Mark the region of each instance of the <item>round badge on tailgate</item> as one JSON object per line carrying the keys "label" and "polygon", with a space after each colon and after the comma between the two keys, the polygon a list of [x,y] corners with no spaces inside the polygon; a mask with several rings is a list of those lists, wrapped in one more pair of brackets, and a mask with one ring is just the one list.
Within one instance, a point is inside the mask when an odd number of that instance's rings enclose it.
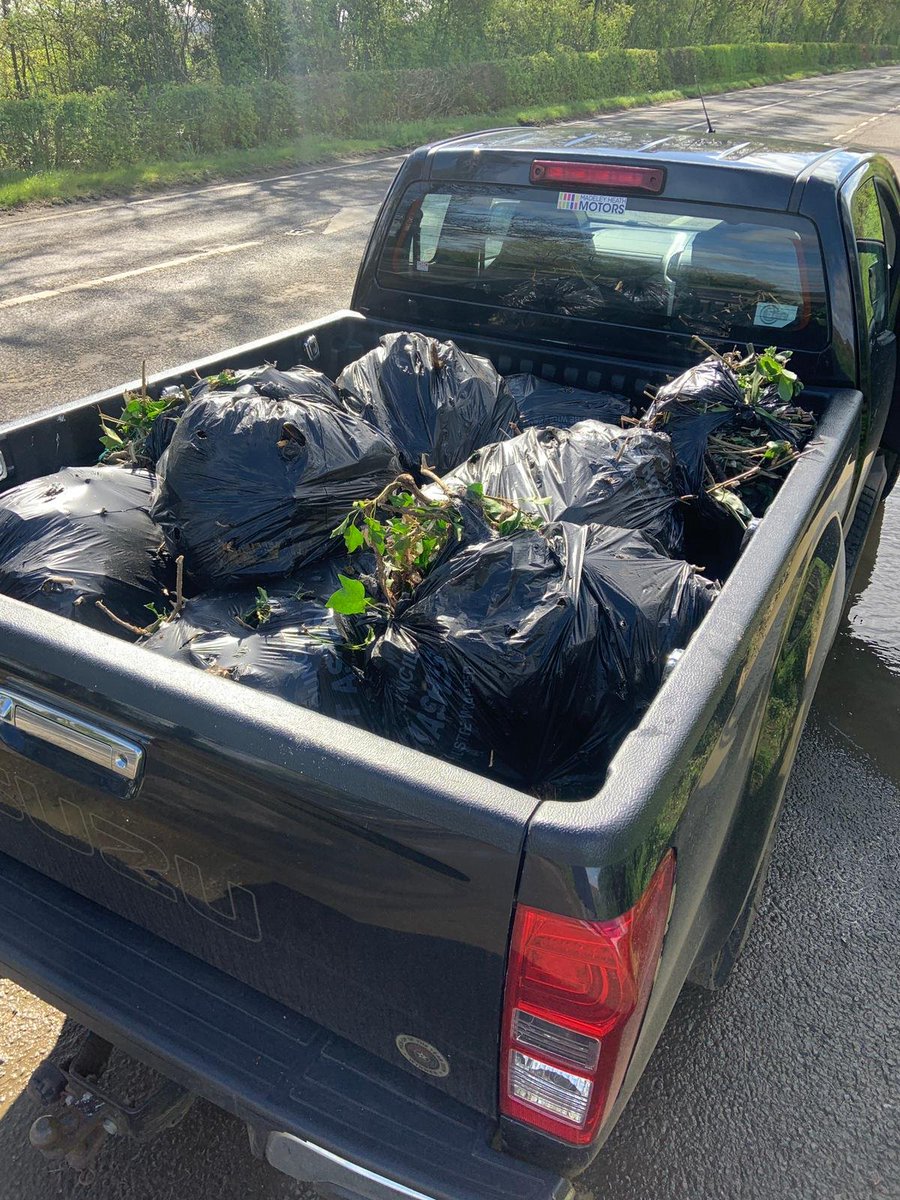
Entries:
{"label": "round badge on tailgate", "polygon": [[433,1077],[444,1077],[449,1074],[450,1066],[445,1056],[435,1047],[429,1043],[417,1037],[406,1034],[398,1034],[395,1040],[398,1049],[401,1054],[408,1062],[419,1070]]}

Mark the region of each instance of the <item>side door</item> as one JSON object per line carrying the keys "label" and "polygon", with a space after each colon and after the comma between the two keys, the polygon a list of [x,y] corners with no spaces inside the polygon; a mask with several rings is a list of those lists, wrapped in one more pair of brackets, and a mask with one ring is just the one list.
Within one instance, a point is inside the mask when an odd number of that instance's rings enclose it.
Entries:
{"label": "side door", "polygon": [[893,392],[885,426],[882,433],[881,446],[893,456],[893,472],[897,472],[900,453],[900,183],[892,170],[886,168],[876,179],[876,188],[881,206],[885,230],[888,266],[889,304],[888,326],[893,332],[897,349],[897,366],[894,378]]}
{"label": "side door", "polygon": [[864,435],[864,458],[869,460],[880,444],[890,411],[897,371],[897,341],[892,319],[897,278],[895,263],[897,250],[895,229],[891,220],[886,221],[887,195],[883,180],[877,179],[868,164],[848,180],[843,189],[843,197],[851,242],[850,249],[858,330],[860,387],[867,401]]}

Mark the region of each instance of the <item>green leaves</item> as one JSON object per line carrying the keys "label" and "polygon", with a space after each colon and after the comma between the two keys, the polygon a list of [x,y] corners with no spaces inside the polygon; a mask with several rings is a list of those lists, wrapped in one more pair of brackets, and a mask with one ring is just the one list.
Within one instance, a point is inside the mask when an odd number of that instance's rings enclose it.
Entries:
{"label": "green leaves", "polygon": [[[431,495],[421,490],[410,475],[399,477],[375,499],[356,501],[351,511],[332,533],[332,537],[343,537],[346,550],[351,554],[365,547],[375,553],[380,594],[392,610],[403,596],[409,595],[435,565],[451,539],[462,540],[463,520],[457,499],[448,493]],[[485,495],[482,483],[468,485],[466,496],[471,503],[478,505],[487,519],[502,536],[523,529],[540,529],[544,523],[541,519],[521,510],[511,501]],[[347,614],[363,612],[372,602],[360,582],[340,576],[343,586],[329,599],[328,606]]]}
{"label": "green leaves", "polygon": [[156,418],[180,401],[178,395],[155,399],[147,395],[125,392],[122,413],[118,418],[100,412],[101,435],[99,439],[106,453],[121,456],[130,462],[137,462],[143,457],[142,448]]}
{"label": "green leaves", "polygon": [[235,373],[229,369],[225,369],[216,375],[205,377],[205,382],[209,385],[210,389],[215,390],[219,388],[230,388],[236,383],[237,377]]}
{"label": "green leaves", "polygon": [[[518,508],[510,501],[486,495],[482,483],[477,481],[467,485],[466,493],[469,499],[479,504],[486,518],[497,530],[501,537],[523,529],[534,530],[542,528],[545,523],[539,518]],[[532,502],[543,505],[550,502],[549,498],[539,498]]]}
{"label": "green leaves", "polygon": [[367,595],[362,582],[339,573],[338,578],[341,583],[341,588],[334,592],[326,602],[326,606],[335,612],[348,615],[363,613],[375,602]]}
{"label": "green leaves", "polygon": [[269,596],[265,588],[258,586],[255,604],[251,609],[241,615],[241,621],[252,628],[258,628],[266,623],[272,617],[272,604]]}
{"label": "green leaves", "polygon": [[761,461],[762,466],[769,468],[778,466],[785,461],[793,457],[793,448],[789,442],[781,440],[779,441],[768,441],[765,446]]}
{"label": "green leaves", "polygon": [[745,529],[754,515],[737,493],[726,487],[717,487],[710,492],[712,499],[725,508],[731,511],[741,522]]}
{"label": "green leaves", "polygon": [[364,537],[360,529],[355,525],[349,525],[344,533],[345,545],[348,553],[353,553],[364,545]]}
{"label": "green leaves", "polygon": [[[379,564],[379,580],[385,601],[392,607],[400,597],[412,591],[433,565],[451,536],[460,534],[461,521],[454,507],[446,499],[433,500],[424,493],[402,489],[399,480],[376,500],[356,501],[350,513],[333,532],[332,537],[342,536],[349,554],[368,547],[376,556]],[[345,586],[333,596],[342,607],[335,610],[347,613],[362,612],[361,584],[349,591]],[[409,480],[411,487],[416,487],[410,476]]]}
{"label": "green leaves", "polygon": [[258,625],[261,625],[268,621],[272,613],[272,606],[267,592],[263,587],[257,586],[257,599],[255,609],[256,620]]}
{"label": "green leaves", "polygon": [[788,351],[778,352],[776,347],[768,347],[765,351],[744,361],[745,365],[737,369],[737,378],[749,403],[754,404],[759,400],[760,394],[774,385],[781,401],[788,404],[803,387],[796,373],[786,368],[792,353]]}

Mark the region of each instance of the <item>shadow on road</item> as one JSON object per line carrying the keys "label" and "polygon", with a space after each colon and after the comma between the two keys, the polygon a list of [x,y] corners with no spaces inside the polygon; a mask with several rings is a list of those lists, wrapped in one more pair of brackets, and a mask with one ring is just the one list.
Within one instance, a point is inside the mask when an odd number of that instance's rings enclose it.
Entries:
{"label": "shadow on road", "polygon": [[[180,1125],[143,1145],[129,1140],[110,1138],[102,1149],[91,1172],[81,1177],[73,1170],[48,1161],[28,1145],[29,1126],[43,1110],[22,1091],[0,1118],[0,1200],[87,1200],[92,1196],[108,1200],[278,1200],[315,1195],[251,1156],[244,1124],[204,1101],[197,1101]],[[17,1040],[17,1077],[3,1077],[4,1091],[23,1087],[30,1072],[47,1053],[57,1062],[74,1054],[82,1031],[73,1021],[65,1020],[54,1043],[44,1037],[49,1018],[59,1015],[7,981],[3,983],[7,1014],[11,1003],[16,1015],[4,1019],[21,1023],[26,1034]],[[161,1081],[153,1071],[115,1052],[103,1083],[119,1097],[138,1102]]]}

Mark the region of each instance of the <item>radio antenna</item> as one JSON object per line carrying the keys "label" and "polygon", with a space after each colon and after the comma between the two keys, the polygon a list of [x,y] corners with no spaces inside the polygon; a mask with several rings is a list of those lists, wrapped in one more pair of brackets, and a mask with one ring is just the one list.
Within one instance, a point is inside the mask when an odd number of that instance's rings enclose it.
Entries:
{"label": "radio antenna", "polygon": [[715,129],[711,122],[703,93],[697,78],[696,69],[694,73],[695,84],[702,107],[707,126],[708,133],[714,133]]}

